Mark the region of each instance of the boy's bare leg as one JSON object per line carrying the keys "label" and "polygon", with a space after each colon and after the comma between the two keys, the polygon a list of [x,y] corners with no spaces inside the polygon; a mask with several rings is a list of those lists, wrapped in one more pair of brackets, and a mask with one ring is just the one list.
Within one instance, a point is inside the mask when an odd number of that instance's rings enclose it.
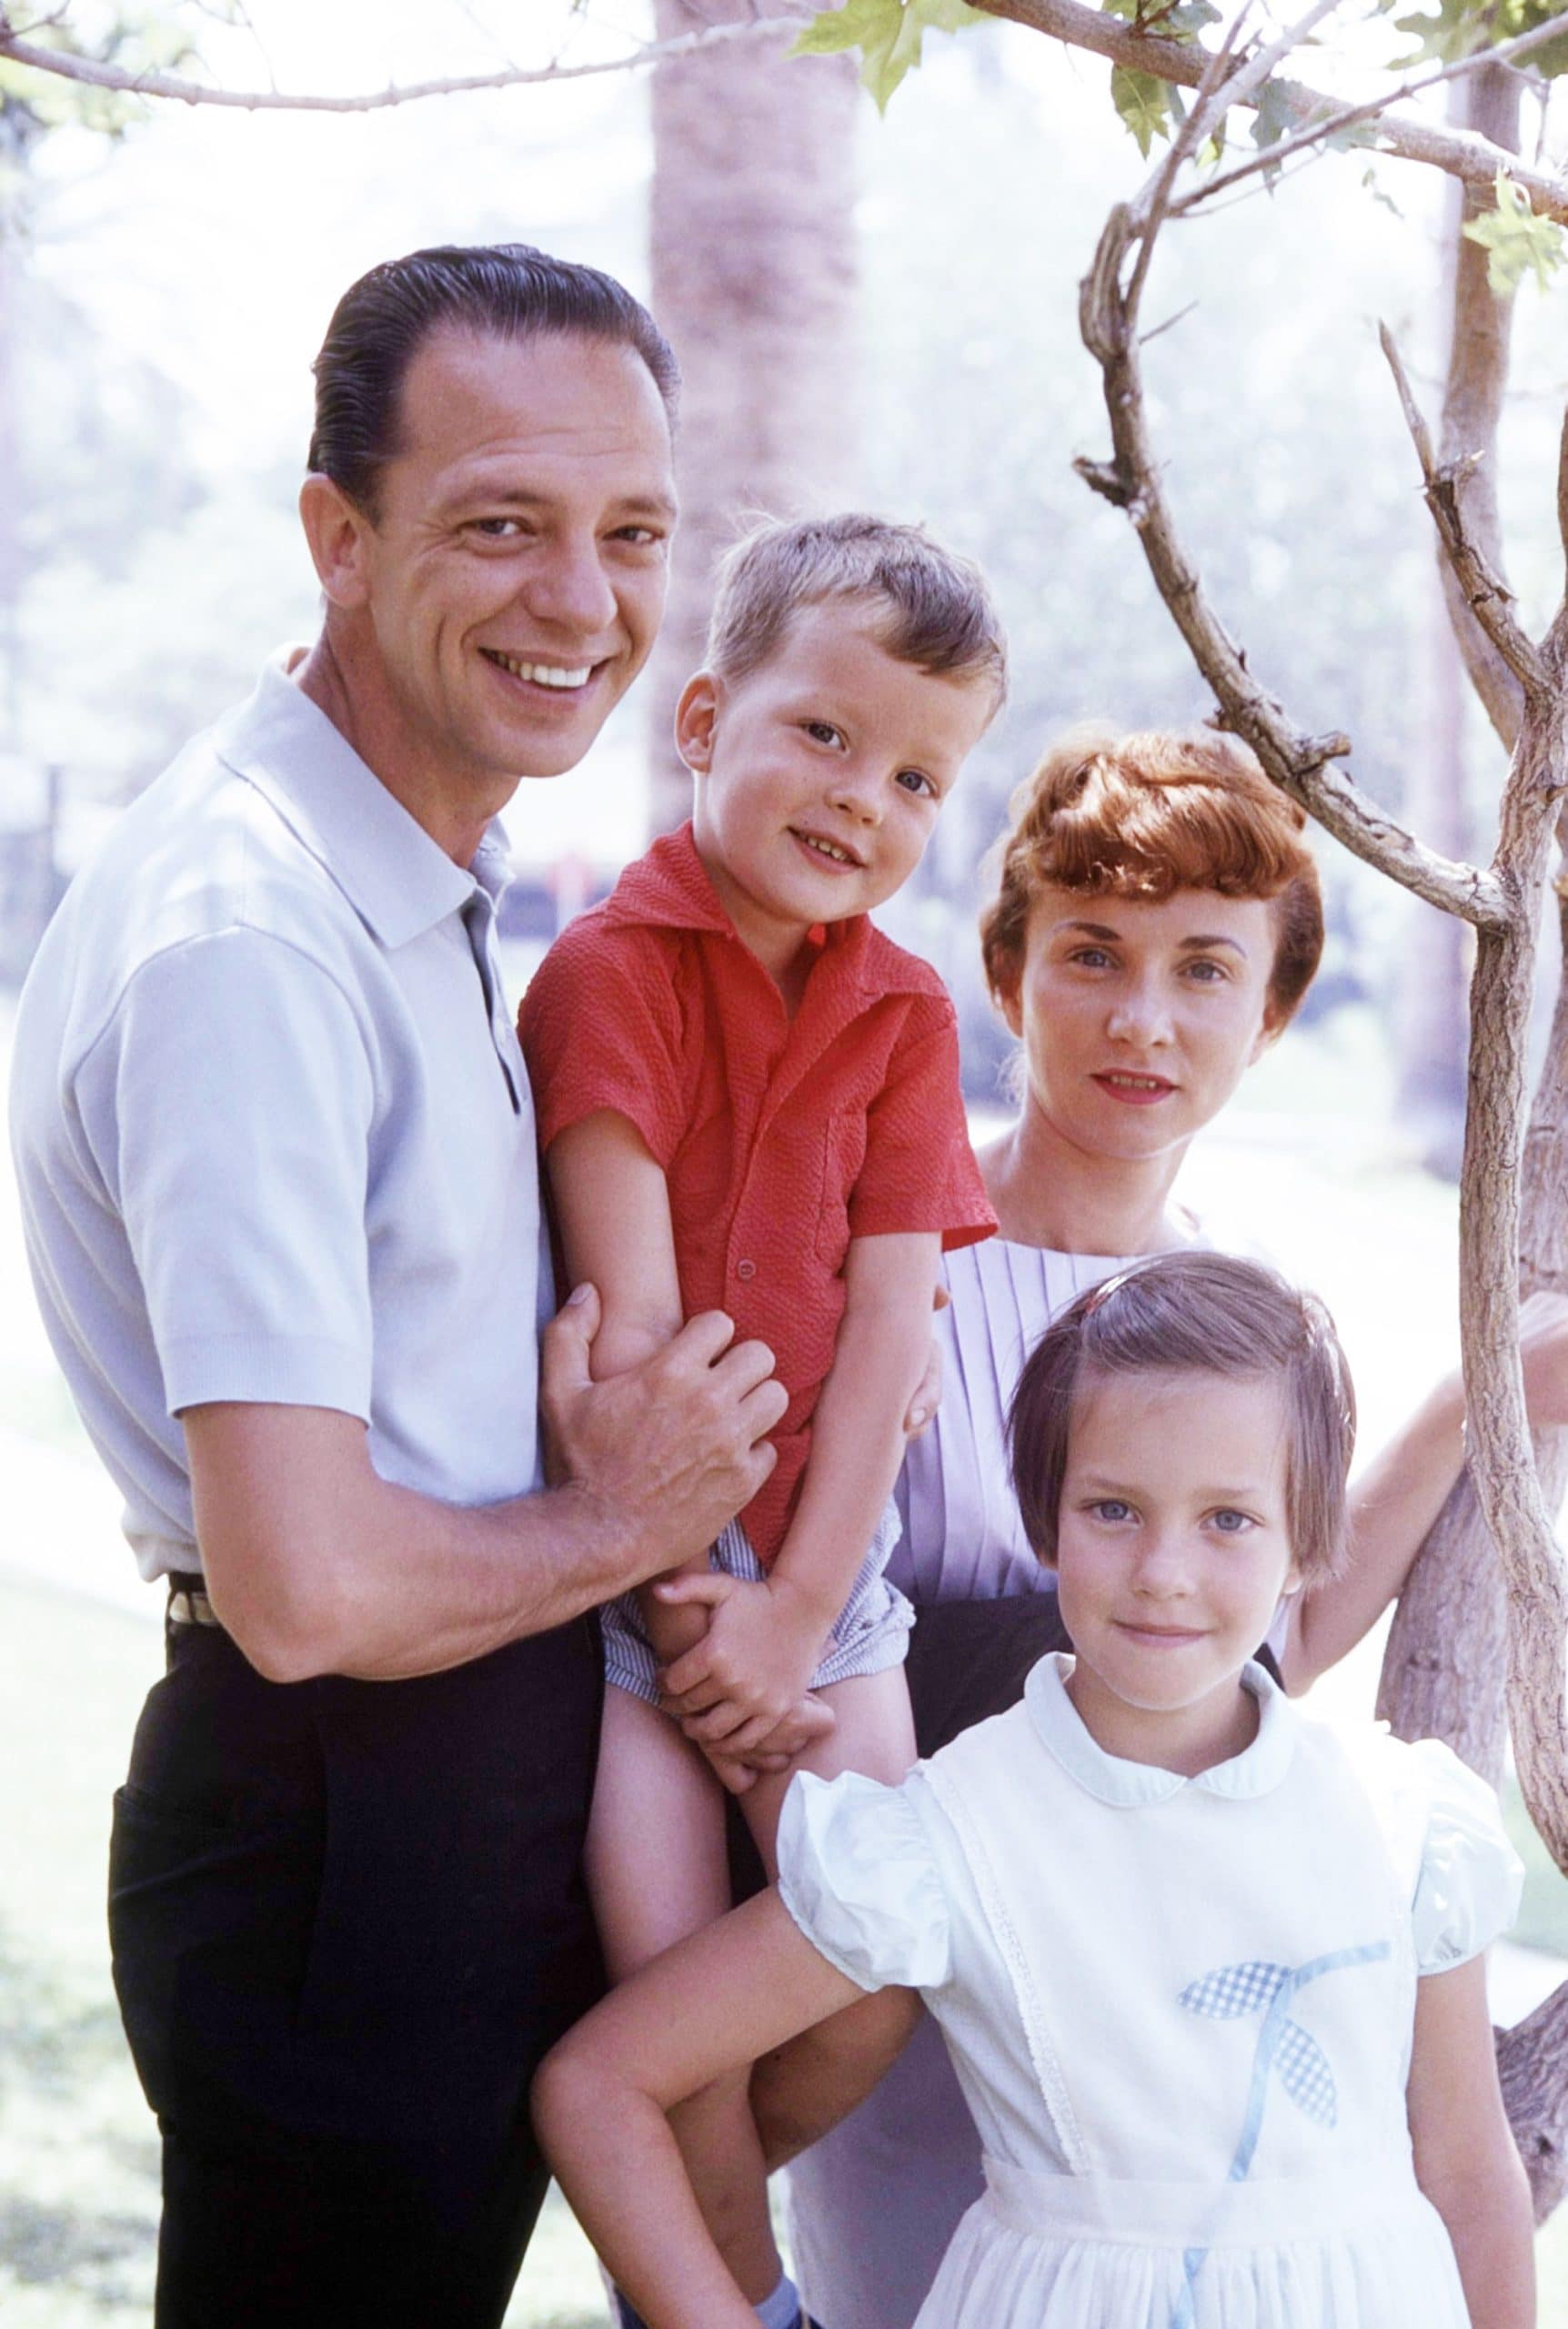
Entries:
{"label": "boy's bare leg", "polygon": [[[749,2096],[755,2124],[769,2166],[776,2168],[826,2132],[868,2094],[908,2040],[922,2008],[914,1992],[890,1989],[869,1996],[816,2027],[754,2068]],[[902,1667],[835,1684],[819,1693],[835,1712],[835,1729],[802,1756],[795,1766],[828,1778],[850,1769],[891,1785],[902,1780],[915,1761],[917,1747]],[[791,1773],[762,1776],[740,1802],[771,1881],[777,1880],[776,1836],[779,1813]]]}
{"label": "boy's bare leg", "polygon": [[771,1882],[777,1880],[776,1836],[783,1800],[795,1771],[804,1769],[828,1779],[850,1770],[894,1786],[910,1770],[917,1754],[912,1719],[902,1667],[836,1683],[815,1693],[834,1712],[835,1727],[824,1739],[806,1749],[786,1772],[761,1774],[739,1803]]}
{"label": "boy's bare leg", "polygon": [[[585,1862],[608,1975],[618,1982],[659,1951],[724,1914],[730,1905],[721,1790],[701,1755],[659,1710],[612,1685],[605,1693],[604,1728]],[[669,2114],[703,2216],[748,2300],[759,2304],[774,2291],[781,2272],[768,2211],[765,2169],[743,2076],[714,2084]]]}

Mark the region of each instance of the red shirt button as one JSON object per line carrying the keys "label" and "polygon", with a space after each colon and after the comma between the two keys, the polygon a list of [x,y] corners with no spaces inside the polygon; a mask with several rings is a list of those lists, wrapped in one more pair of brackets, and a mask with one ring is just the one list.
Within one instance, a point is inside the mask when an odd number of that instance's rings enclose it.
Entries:
{"label": "red shirt button", "polygon": [[756,1263],[749,1259],[742,1259],[736,1265],[736,1275],[742,1282],[749,1282],[756,1276]]}

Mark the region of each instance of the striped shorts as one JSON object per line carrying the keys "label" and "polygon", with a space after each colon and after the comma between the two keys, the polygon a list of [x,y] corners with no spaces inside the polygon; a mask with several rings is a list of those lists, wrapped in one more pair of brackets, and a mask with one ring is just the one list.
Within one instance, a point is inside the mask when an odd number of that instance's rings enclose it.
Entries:
{"label": "striped shorts", "polygon": [[[887,1580],[883,1572],[901,1530],[896,1505],[890,1499],[845,1603],[831,1628],[825,1653],[809,1681],[813,1689],[894,1668],[903,1662],[915,1613],[906,1597]],[[644,1629],[635,1593],[628,1593],[604,1606],[600,1612],[606,1680],[652,1705],[659,1703],[656,1660]],[[709,1568],[751,1582],[761,1581],[766,1575],[741,1527],[731,1521],[709,1550]]]}

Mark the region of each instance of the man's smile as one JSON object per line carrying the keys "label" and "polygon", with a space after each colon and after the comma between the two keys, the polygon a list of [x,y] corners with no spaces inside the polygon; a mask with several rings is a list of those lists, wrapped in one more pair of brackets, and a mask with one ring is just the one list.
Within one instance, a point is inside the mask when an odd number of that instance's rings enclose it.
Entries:
{"label": "man's smile", "polygon": [[585,686],[598,666],[591,663],[573,667],[520,658],[489,647],[481,647],[480,651],[489,662],[516,678],[552,689],[571,690]]}

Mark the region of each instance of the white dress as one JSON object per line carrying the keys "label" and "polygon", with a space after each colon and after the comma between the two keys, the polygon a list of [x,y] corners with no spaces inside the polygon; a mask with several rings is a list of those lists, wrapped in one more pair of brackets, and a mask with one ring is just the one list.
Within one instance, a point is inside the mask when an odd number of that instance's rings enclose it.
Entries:
{"label": "white dress", "polygon": [[1261,1703],[1258,1737],[1241,1756],[1192,1780],[1107,1756],[1088,1735],[1063,1687],[1071,1660],[1052,1657],[1033,1669],[1022,1704],[967,1733],[892,1790],[859,1777],[796,1780],[779,1829],[780,1893],[813,1945],[861,1987],[916,1986],[940,2028],[985,2149],[985,2191],[965,2214],[918,2319],[918,2329],[1465,2329],[1467,2314],[1446,2231],[1413,2179],[1404,2102],[1417,1974],[1445,1971],[1478,1952],[1511,1919],[1521,1877],[1489,1790],[1436,1742],[1409,1747],[1372,1728],[1342,1731],[1302,1717],[1256,1665],[1243,1678]]}

